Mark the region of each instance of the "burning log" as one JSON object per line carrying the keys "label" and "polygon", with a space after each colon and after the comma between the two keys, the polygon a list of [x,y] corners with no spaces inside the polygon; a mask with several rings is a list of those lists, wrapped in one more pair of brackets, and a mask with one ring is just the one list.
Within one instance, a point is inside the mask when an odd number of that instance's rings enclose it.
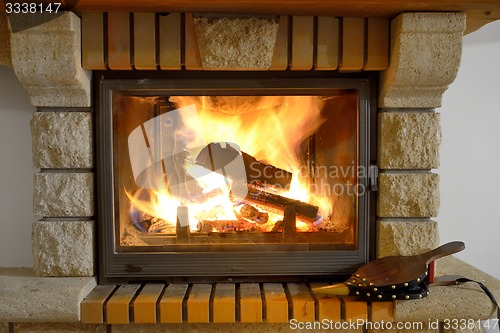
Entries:
{"label": "burning log", "polygon": [[285,190],[289,189],[292,178],[292,173],[274,166],[263,163],[259,161],[254,157],[242,151],[241,155],[243,162],[246,176],[246,180],[240,179],[235,179],[234,175],[226,174],[225,168],[240,156],[240,152],[236,149],[229,143],[211,143],[201,150],[196,159],[196,164],[215,172],[220,173],[227,177],[231,178],[236,181],[243,181],[249,184],[261,186],[272,186],[281,190]]}
{"label": "burning log", "polygon": [[293,199],[288,198],[272,193],[266,191],[260,188],[248,185],[244,189],[242,184],[237,184],[232,188],[231,194],[237,197],[258,205],[264,206],[266,210],[283,214],[286,206],[294,206],[298,217],[307,221],[314,221],[316,220],[319,207]]}
{"label": "burning log", "polygon": [[260,224],[264,224],[268,222],[269,217],[268,213],[262,212],[259,211],[259,210],[252,206],[248,204],[244,204],[241,208],[239,212],[240,215],[244,218],[249,219],[255,222]]}

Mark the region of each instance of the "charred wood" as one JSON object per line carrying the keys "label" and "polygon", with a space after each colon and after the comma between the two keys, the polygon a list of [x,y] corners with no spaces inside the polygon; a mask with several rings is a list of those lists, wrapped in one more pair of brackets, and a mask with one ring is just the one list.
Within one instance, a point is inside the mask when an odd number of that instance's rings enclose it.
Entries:
{"label": "charred wood", "polygon": [[257,185],[261,187],[271,186],[280,190],[288,190],[292,179],[292,173],[274,166],[263,163],[259,161],[254,157],[244,152],[241,153],[245,170],[246,179],[235,179],[241,175],[232,175],[226,171],[227,167],[240,156],[240,152],[228,143],[211,143],[200,151],[196,159],[196,164],[210,170],[221,174],[236,181],[241,181],[253,185]]}
{"label": "charred wood", "polygon": [[232,195],[240,198],[257,205],[266,207],[264,208],[269,211],[283,214],[286,206],[295,206],[296,213],[299,218],[311,222],[316,220],[319,207],[293,199],[284,197],[277,194],[268,192],[260,188],[249,185],[236,184],[233,188],[231,192]]}

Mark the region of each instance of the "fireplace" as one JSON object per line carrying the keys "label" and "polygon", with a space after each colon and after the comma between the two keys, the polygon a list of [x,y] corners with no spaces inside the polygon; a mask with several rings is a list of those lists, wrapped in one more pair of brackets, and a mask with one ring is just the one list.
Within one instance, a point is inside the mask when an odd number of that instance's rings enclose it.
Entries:
{"label": "fireplace", "polygon": [[292,75],[271,75],[255,72],[166,77],[151,73],[151,77],[122,78],[116,73],[97,73],[97,93],[98,209],[100,224],[99,262],[101,283],[145,280],[190,281],[289,281],[348,274],[367,261],[373,248],[373,194],[377,180],[373,149],[375,116],[373,95],[374,75],[345,75],[331,76],[296,73]]}
{"label": "fireplace", "polygon": [[[374,322],[434,322],[441,327],[449,319],[489,318],[494,310],[484,293],[469,286],[436,287],[425,300],[386,302],[372,302],[350,297],[320,298],[310,293],[310,286],[327,283],[371,257],[418,254],[438,246],[439,177],[434,170],[439,167],[440,126],[439,109],[443,92],[455,77],[460,60],[465,14],[456,12],[429,13],[406,2],[390,13],[383,5],[353,13],[333,2],[308,7],[311,13],[293,12],[307,6],[284,6],[275,10],[255,2],[259,17],[240,20],[231,14],[225,15],[215,31],[210,24],[217,21],[181,11],[203,12],[208,8],[226,10],[214,1],[204,8],[193,8],[195,2],[186,2],[187,8],[163,8],[172,14],[152,13],[94,12],[94,7],[80,13],[66,12],[51,20],[22,25],[20,30],[9,32],[12,66],[37,109],[32,120],[33,153],[34,177],[34,213],[42,218],[33,224],[34,269],[30,274],[23,270],[2,271],[0,317],[14,331],[94,330],[114,332],[164,330],[171,326],[142,326],[136,313],[148,298],[153,317],[169,297],[177,296],[175,306],[167,302],[167,315],[148,319],[148,323],[184,323],[174,329],[221,330],[221,325],[194,326],[198,322],[210,323],[231,322],[230,330],[282,331],[291,318],[309,322],[328,318],[338,324],[367,318]],[[371,170],[356,181],[370,189],[378,185],[376,206],[371,194],[357,201],[358,206],[353,243],[320,243],[328,231],[293,230],[301,220],[291,218],[294,205],[280,206],[284,228],[280,231],[236,231],[234,223],[224,232],[211,231],[186,228],[186,218],[175,219],[175,233],[151,234],[133,225],[133,221],[149,231],[151,217],[137,211],[130,215],[130,204],[124,190],[135,196],[141,172],[133,174],[128,146],[121,150],[130,172],[115,172],[113,139],[116,134],[126,143],[136,128],[145,142],[145,124],[183,105],[178,98],[202,99],[221,108],[236,99],[239,103],[273,96],[327,100],[353,91],[357,104],[357,155],[352,165],[352,152],[344,163]],[[193,264],[189,257],[203,250],[206,262],[229,254],[243,255],[225,262],[217,272],[202,261],[208,274],[178,271],[175,261],[167,273],[164,261],[157,262],[159,274],[151,273],[155,267],[144,268],[150,257],[178,254],[173,248],[182,248],[183,263]],[[498,296],[498,280],[486,276],[452,257],[437,264],[438,274],[464,274],[484,282]],[[317,147],[323,140],[317,133],[300,145],[306,182],[317,181],[309,178],[314,165],[323,166]],[[260,163],[290,172],[289,166],[261,157],[238,140],[206,139],[202,149],[213,144],[233,144]],[[116,133],[113,127],[114,113],[138,105],[144,119],[125,119],[130,132]],[[234,243],[222,242],[237,237],[271,239],[270,243],[261,242],[266,251],[257,256],[248,242],[228,250]],[[96,291],[102,298],[92,320],[82,314],[82,299]],[[209,40],[237,45],[227,54],[207,53]],[[97,257],[97,249],[107,227],[111,239],[107,250],[117,257]],[[125,223],[136,234],[134,247],[120,241],[120,225]],[[287,253],[289,266],[306,263],[298,272],[265,260]],[[119,302],[120,323],[135,323],[124,327],[103,314]],[[442,5],[425,9],[457,11],[462,8]],[[107,268],[120,268],[106,277],[95,278]],[[245,266],[245,255],[263,267]],[[310,266],[309,254],[325,266]],[[370,174],[377,170],[372,163],[380,169],[378,184]],[[228,80],[225,86],[208,85],[220,79]],[[199,86],[176,86],[187,79]],[[315,202],[302,198],[298,201],[319,207]],[[21,15],[21,22],[30,21],[34,16]],[[180,293],[169,293],[171,287],[183,289]],[[122,187],[126,174],[131,187]],[[107,103],[99,91],[108,91]],[[197,113],[204,110],[193,100]],[[183,216],[195,217],[190,208]],[[359,222],[364,208],[366,222]],[[313,246],[308,238],[320,239]],[[347,255],[334,261],[330,256]],[[286,16],[297,14],[328,16]],[[248,223],[258,225],[253,216]],[[104,210],[116,216],[103,216]],[[312,282],[311,275],[322,280]],[[204,314],[194,319],[192,313]]]}

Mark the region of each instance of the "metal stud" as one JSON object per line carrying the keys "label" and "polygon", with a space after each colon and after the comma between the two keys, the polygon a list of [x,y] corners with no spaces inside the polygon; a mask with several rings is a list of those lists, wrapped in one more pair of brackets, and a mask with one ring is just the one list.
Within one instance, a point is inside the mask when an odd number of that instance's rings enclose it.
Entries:
{"label": "metal stud", "polygon": [[427,294],[426,292],[427,296],[431,293],[427,292]]}
{"label": "metal stud", "polygon": [[391,286],[392,289],[396,289],[396,286],[394,285]]}
{"label": "metal stud", "polygon": [[356,277],[360,277],[360,275],[358,274],[356,274]]}
{"label": "metal stud", "polygon": [[378,288],[373,288],[373,291],[376,291],[374,292],[378,291]]}
{"label": "metal stud", "polygon": [[421,295],[419,295],[419,299],[422,299],[424,297]]}
{"label": "metal stud", "polygon": [[408,285],[408,283],[404,283],[404,286],[407,287]]}
{"label": "metal stud", "polygon": [[407,295],[406,294],[405,299],[409,300],[407,299],[410,299],[410,297],[411,296]]}
{"label": "metal stud", "polygon": [[359,287],[362,287],[364,285],[362,284],[358,284]]}
{"label": "metal stud", "polygon": [[381,299],[382,299],[382,295],[378,295],[378,298]]}
{"label": "metal stud", "polygon": [[351,282],[347,281],[349,282],[346,282],[347,285],[351,285]]}
{"label": "metal stud", "polygon": [[372,282],[370,282],[369,285],[372,286],[375,284]]}
{"label": "metal stud", "polygon": [[392,295],[392,299],[396,299],[396,295]]}
{"label": "metal stud", "polygon": [[427,270],[424,274],[426,277],[428,274]]}
{"label": "metal stud", "polygon": [[360,295],[359,291],[356,291],[356,295]]}
{"label": "metal stud", "polygon": [[369,297],[371,296],[370,293],[367,293],[366,296]]}
{"label": "metal stud", "polygon": [[421,282],[421,279],[419,278],[417,278],[417,282]]}
{"label": "metal stud", "polygon": [[366,278],[363,278],[362,281],[366,281]]}

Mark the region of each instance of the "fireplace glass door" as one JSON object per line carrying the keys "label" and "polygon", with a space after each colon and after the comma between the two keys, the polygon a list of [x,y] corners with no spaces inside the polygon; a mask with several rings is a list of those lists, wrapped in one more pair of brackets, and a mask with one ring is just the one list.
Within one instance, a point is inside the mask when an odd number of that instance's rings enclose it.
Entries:
{"label": "fireplace glass door", "polygon": [[347,273],[367,260],[369,243],[369,114],[370,106],[368,79],[269,79],[180,79],[123,80],[101,79],[98,118],[100,247],[100,279],[129,281],[142,279],[187,280],[253,280]]}

